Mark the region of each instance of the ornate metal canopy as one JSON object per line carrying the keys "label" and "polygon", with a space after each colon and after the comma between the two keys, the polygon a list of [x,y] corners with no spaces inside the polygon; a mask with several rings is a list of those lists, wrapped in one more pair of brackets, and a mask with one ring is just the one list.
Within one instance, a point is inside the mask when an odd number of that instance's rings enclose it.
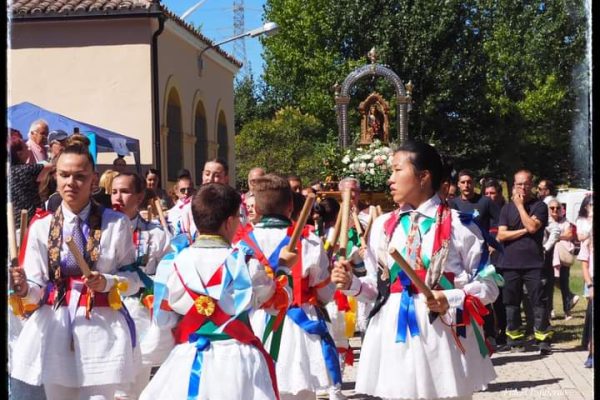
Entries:
{"label": "ornate metal canopy", "polygon": [[348,111],[348,105],[350,101],[349,91],[358,80],[366,76],[380,76],[385,78],[394,85],[397,99],[397,129],[399,142],[402,143],[408,139],[408,112],[410,108],[412,91],[412,83],[408,82],[405,86],[396,73],[384,65],[376,63],[377,57],[374,47],[368,54],[371,64],[359,68],[350,73],[345,79],[341,86],[338,84],[334,85],[339,137],[339,143],[342,148],[346,148],[349,143],[348,123],[347,119]]}

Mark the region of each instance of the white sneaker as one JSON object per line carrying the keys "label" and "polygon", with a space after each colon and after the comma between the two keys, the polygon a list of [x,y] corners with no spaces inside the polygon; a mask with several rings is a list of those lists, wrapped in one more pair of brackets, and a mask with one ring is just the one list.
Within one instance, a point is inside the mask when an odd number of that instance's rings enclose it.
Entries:
{"label": "white sneaker", "polygon": [[342,393],[341,387],[333,387],[329,389],[329,400],[347,400],[347,397],[344,395]]}
{"label": "white sneaker", "polygon": [[574,295],[571,301],[571,309],[573,309],[578,302],[580,298],[578,295]]}

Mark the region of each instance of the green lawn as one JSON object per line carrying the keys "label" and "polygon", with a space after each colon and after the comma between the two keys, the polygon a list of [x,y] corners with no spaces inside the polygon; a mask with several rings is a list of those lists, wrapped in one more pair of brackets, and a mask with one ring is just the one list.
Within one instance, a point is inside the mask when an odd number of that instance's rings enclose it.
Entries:
{"label": "green lawn", "polygon": [[555,287],[554,292],[554,310],[556,315],[555,319],[551,320],[551,324],[555,332],[554,343],[564,345],[570,347],[575,347],[580,346],[585,317],[585,313],[587,306],[587,300],[583,295],[583,290],[584,284],[581,263],[576,260],[571,268],[570,279],[570,287],[572,292],[580,296],[580,300],[572,311],[573,318],[565,322],[562,307],[562,298],[559,287]]}

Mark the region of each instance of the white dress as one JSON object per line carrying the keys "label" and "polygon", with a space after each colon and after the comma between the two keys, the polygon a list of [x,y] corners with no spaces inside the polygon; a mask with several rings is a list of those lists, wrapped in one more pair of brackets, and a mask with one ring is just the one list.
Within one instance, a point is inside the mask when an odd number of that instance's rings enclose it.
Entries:
{"label": "white dress", "polygon": [[[132,398],[136,398],[149,381],[151,373],[151,367],[159,365],[166,357],[174,345],[174,340],[170,331],[158,329],[152,325],[149,309],[141,303],[140,296],[136,295],[125,297],[123,301],[135,323],[138,346],[136,346],[134,354],[138,368],[134,385],[127,389],[122,388]],[[134,237],[134,245],[136,253],[136,259],[144,263],[139,268],[153,280],[159,262],[169,249],[170,234],[163,229],[159,224],[145,221],[139,215],[130,221]]]}
{"label": "white dress", "polygon": [[[202,353],[201,372],[197,399],[206,400],[233,400],[244,399],[271,400],[276,398],[265,358],[255,346],[242,343],[234,339],[211,340],[209,345]],[[251,297],[239,303],[239,286],[236,282],[236,290],[233,282],[223,285],[207,286],[216,271],[231,253],[230,248],[203,248],[191,247],[185,249],[175,258],[174,263],[187,287],[197,294],[207,294],[229,315],[238,315],[247,311],[252,307],[258,307],[273,295],[275,288],[273,280],[268,277],[260,264],[254,260],[250,260],[247,265],[238,265],[237,271],[248,284]],[[185,342],[175,346],[171,353],[142,393],[140,399],[180,400],[188,398],[190,375],[197,352],[195,342]],[[175,312],[184,315],[195,306],[192,297],[186,291],[178,275],[174,273],[168,278],[168,303]],[[230,275],[236,276],[235,263],[226,265]]]}
{"label": "white dress", "polygon": [[[93,307],[90,320],[85,318],[85,307],[77,307],[72,324],[67,306],[59,306],[55,312],[52,306],[43,304],[25,321],[20,335],[14,344],[10,375],[31,385],[52,384],[73,387],[120,384],[133,381],[135,367],[130,329],[122,313],[109,307]],[[134,256],[129,220],[122,214],[105,208],[103,214],[99,257],[95,267],[107,280],[107,292],[113,285],[117,274],[121,281],[126,281],[128,289],[122,294],[129,295],[138,291],[141,284],[137,274],[129,272],[117,272],[118,267],[132,263]],[[28,295],[24,299],[27,303],[36,304],[42,300],[48,282],[48,252],[47,247],[52,214],[36,221],[30,226],[29,235],[23,267],[30,282]],[[64,221],[63,238],[73,230],[75,215],[63,206]],[[68,252],[64,239],[59,258],[64,260]],[[83,220],[87,219],[90,209],[89,204],[79,215]]]}
{"label": "white dress", "polygon": [[[449,327],[443,324],[439,317],[430,325],[425,300],[422,294],[413,295],[418,325],[420,332],[418,336],[412,336],[407,331],[405,343],[396,342],[397,320],[402,293],[391,293],[387,301],[369,323],[363,340],[356,382],[356,392],[377,396],[388,399],[433,399],[469,396],[474,392],[485,389],[488,383],[496,377],[490,358],[480,354],[477,341],[471,326],[467,327],[466,338],[459,338],[467,352],[463,355],[458,348]],[[445,271],[455,273],[454,289],[444,291],[450,306],[448,315],[455,322],[456,308],[462,308],[465,292],[478,298],[485,304],[492,303],[498,294],[498,289],[492,279],[472,280],[480,259],[482,240],[475,225],[465,226],[459,221],[457,213],[452,209],[452,231]],[[390,217],[389,213],[378,218],[373,225],[366,257],[367,276],[359,280],[355,277],[348,293],[356,294],[360,291],[359,298],[374,300],[377,295],[377,265],[375,257],[378,248],[385,246],[384,223]],[[397,225],[389,244],[402,253],[407,238],[402,227]],[[417,209],[424,215],[434,218],[440,199],[435,195]],[[422,255],[431,255],[435,225],[422,238]],[[387,265],[391,267],[394,262],[385,250]]]}
{"label": "white dress", "polygon": [[[278,360],[276,366],[280,394],[297,394],[303,391],[314,392],[330,387],[331,383],[323,355],[321,343],[321,338],[317,335],[307,333],[288,317],[284,319]],[[302,277],[308,277],[310,288],[315,286],[329,278],[328,262],[327,256],[322,247],[320,239],[312,233],[306,238],[302,239]],[[267,258],[271,255],[287,234],[287,228],[261,228],[259,224],[253,231],[260,248]],[[262,310],[255,310],[251,320],[252,326],[257,336],[262,339],[266,320],[266,312]],[[336,285],[330,283],[317,291],[317,296],[322,303],[331,302]],[[317,320],[318,316],[314,306],[306,303],[301,306],[310,320]],[[266,350],[270,348],[272,335],[270,335],[265,344]]]}

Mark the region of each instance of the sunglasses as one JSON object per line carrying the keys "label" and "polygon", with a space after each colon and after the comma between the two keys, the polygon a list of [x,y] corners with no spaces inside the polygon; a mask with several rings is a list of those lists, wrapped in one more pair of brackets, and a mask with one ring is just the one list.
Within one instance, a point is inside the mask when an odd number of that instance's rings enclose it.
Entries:
{"label": "sunglasses", "polygon": [[188,193],[193,193],[194,189],[192,188],[180,188],[179,191],[181,194]]}

